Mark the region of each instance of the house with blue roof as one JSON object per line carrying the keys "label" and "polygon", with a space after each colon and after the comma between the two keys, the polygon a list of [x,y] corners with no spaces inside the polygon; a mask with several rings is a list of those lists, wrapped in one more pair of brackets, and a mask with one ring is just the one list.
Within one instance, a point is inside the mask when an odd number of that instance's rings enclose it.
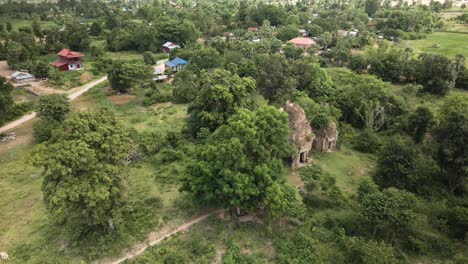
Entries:
{"label": "house with blue roof", "polygon": [[188,64],[189,63],[185,60],[179,57],[177,57],[170,61],[166,61],[165,64],[167,67],[171,68],[173,72],[176,72],[184,68],[186,64]]}

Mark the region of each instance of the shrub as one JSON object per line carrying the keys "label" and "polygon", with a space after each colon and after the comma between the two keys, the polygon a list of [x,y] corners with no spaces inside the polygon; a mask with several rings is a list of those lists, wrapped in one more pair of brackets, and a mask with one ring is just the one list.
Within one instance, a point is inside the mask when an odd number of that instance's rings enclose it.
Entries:
{"label": "shrub", "polygon": [[369,129],[363,129],[354,139],[353,149],[363,152],[369,153],[373,153],[377,152],[380,148],[381,144],[380,139],[377,134],[373,131]]}
{"label": "shrub", "polygon": [[52,136],[52,132],[56,129],[60,127],[60,123],[52,120],[40,119],[34,123],[33,128],[33,135],[35,140],[39,143],[49,140]]}

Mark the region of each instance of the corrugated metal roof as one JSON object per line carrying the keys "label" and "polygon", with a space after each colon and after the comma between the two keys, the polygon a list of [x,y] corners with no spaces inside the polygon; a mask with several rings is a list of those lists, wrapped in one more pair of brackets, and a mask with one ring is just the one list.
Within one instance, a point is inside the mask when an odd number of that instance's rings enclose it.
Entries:
{"label": "corrugated metal roof", "polygon": [[170,67],[174,67],[180,65],[184,65],[188,63],[187,61],[179,57],[174,58],[173,60],[165,62],[165,66],[166,65]]}

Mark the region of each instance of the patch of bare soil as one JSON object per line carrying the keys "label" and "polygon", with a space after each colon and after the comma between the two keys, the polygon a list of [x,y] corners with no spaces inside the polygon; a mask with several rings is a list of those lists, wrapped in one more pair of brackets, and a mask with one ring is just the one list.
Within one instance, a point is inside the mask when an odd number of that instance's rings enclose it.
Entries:
{"label": "patch of bare soil", "polygon": [[120,105],[128,103],[131,100],[135,98],[135,96],[134,95],[124,94],[117,94],[109,96],[109,99],[115,104]]}
{"label": "patch of bare soil", "polygon": [[32,93],[39,96],[52,94],[57,93],[66,93],[66,91],[54,89],[46,86],[46,81],[36,81],[28,83],[29,85],[24,88],[28,90]]}
{"label": "patch of bare soil", "polygon": [[92,81],[93,75],[91,73],[87,72],[84,73],[79,76],[80,83],[83,84],[90,81],[91,79]]}
{"label": "patch of bare soil", "polygon": [[13,72],[8,65],[6,61],[0,61],[0,75],[8,79],[10,79],[9,78]]}
{"label": "patch of bare soil", "polygon": [[0,155],[1,155],[5,154],[8,150],[13,149],[18,146],[21,145],[29,145],[33,143],[33,139],[32,130],[33,121],[28,121],[20,126],[11,131],[15,133],[16,134],[16,138],[14,140],[7,143],[0,143]]}

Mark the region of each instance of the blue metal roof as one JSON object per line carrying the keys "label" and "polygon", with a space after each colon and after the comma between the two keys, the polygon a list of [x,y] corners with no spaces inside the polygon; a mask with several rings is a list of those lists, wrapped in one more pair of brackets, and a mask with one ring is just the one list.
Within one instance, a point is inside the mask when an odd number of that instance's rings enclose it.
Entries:
{"label": "blue metal roof", "polygon": [[165,66],[166,65],[169,67],[174,67],[180,65],[184,65],[188,63],[187,61],[179,57],[174,58],[173,60],[165,62]]}

